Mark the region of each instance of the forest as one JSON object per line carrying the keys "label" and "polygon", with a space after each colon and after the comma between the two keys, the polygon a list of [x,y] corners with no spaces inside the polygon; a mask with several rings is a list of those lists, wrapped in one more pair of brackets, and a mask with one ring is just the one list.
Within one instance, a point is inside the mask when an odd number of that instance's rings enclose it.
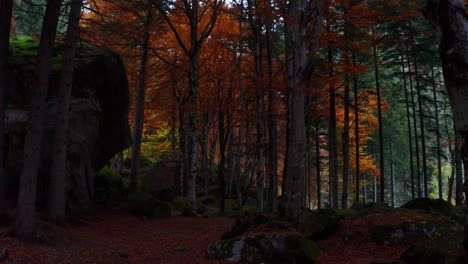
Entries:
{"label": "forest", "polygon": [[468,0],[59,0],[0,0],[0,262],[14,263],[468,263],[468,145]]}

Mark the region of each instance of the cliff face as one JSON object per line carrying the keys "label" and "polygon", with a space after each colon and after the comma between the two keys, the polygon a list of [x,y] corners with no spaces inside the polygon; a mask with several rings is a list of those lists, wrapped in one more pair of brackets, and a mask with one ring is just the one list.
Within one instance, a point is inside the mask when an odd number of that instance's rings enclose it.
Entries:
{"label": "cliff face", "polygon": [[[130,131],[128,121],[128,111],[129,99],[128,84],[124,67],[120,57],[116,54],[104,48],[82,43],[78,48],[70,112],[70,138],[68,144],[67,160],[68,180],[68,207],[77,210],[89,210],[92,204],[94,187],[93,183],[94,173],[102,167],[114,155],[130,145]],[[25,132],[25,125],[27,121],[30,97],[34,75],[34,55],[37,44],[31,40],[12,41],[12,57],[10,61],[10,69],[11,83],[7,92],[6,100],[8,105],[6,112],[7,140],[7,170],[9,174],[9,190],[16,191],[22,164],[23,141]],[[39,172],[39,181],[38,200],[41,204],[46,197],[47,189],[47,183],[51,161],[52,142],[56,113],[56,94],[58,89],[60,64],[60,45],[58,45],[53,67],[48,94],[48,107],[41,153],[42,160]]]}

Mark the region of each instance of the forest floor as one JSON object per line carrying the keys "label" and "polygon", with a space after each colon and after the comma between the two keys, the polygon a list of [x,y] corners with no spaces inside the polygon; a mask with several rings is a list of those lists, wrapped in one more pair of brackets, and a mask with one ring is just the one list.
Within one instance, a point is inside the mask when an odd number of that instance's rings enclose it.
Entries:
{"label": "forest floor", "polygon": [[38,233],[39,241],[27,243],[22,242],[12,237],[0,237],[0,248],[7,247],[9,255],[6,261],[0,263],[39,263],[43,264],[54,263],[107,263],[190,264],[227,263],[219,261],[208,260],[205,255],[208,244],[219,241],[223,232],[229,229],[235,221],[228,218],[204,218],[184,217],[176,214],[168,219],[142,220],[129,214],[125,211],[108,209],[100,211],[93,217],[82,217],[63,227],[43,227]]}
{"label": "forest floor", "polygon": [[[143,220],[131,215],[126,211],[114,209],[101,210],[94,216],[80,217],[63,227],[51,227],[45,224],[38,233],[39,241],[32,243],[25,243],[11,237],[0,237],[0,248],[7,247],[9,255],[5,263],[130,263],[173,264],[232,263],[206,259],[206,252],[208,244],[221,240],[221,235],[232,227],[234,223],[234,219],[226,217],[185,217],[175,212],[170,219]],[[400,257],[407,248],[405,245],[390,246],[386,245],[378,245],[369,238],[369,230],[373,225],[392,224],[437,220],[437,216],[408,211],[407,212],[395,211],[396,212],[378,213],[353,219],[341,219],[337,230],[324,239],[316,241],[321,251],[316,259],[318,264],[373,263],[385,263],[398,262]]]}

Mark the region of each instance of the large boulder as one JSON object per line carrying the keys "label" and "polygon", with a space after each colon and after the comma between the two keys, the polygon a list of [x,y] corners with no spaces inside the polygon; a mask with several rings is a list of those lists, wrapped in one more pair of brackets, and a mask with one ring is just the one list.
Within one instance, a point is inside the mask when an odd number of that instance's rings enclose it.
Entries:
{"label": "large boulder", "polygon": [[236,238],[215,243],[209,245],[207,253],[210,258],[250,264],[256,263],[275,264],[286,263],[297,264],[314,263],[318,250],[314,243],[305,236],[301,234],[292,232],[286,232],[282,233],[270,233],[249,235]]}
{"label": "large boulder", "polygon": [[459,263],[458,261],[463,255],[463,249],[462,245],[463,237],[463,226],[448,217],[443,216],[431,221],[419,222],[415,223],[407,222],[399,224],[374,225],[369,231],[370,239],[380,245],[396,245],[400,244],[407,245],[408,249],[404,253],[401,259],[404,263]]}
{"label": "large boulder", "polygon": [[[93,199],[93,180],[95,172],[104,166],[114,155],[130,145],[130,131],[128,121],[129,96],[128,83],[123,63],[119,55],[105,48],[88,44],[80,43],[77,50],[77,54],[70,110],[70,123],[69,130],[70,136],[68,144],[67,163],[68,179],[67,183],[68,203],[69,208],[81,211],[88,211],[91,207]],[[7,169],[10,183],[9,190],[16,192],[22,165],[22,158],[23,142],[29,113],[32,84],[34,83],[35,57],[37,53],[37,44],[34,40],[26,38],[19,38],[11,40],[10,83],[6,95],[7,108],[6,113],[6,133]],[[57,97],[63,45],[57,44],[53,62],[53,71],[50,77],[50,84],[47,95],[47,111],[44,123],[44,135],[41,150],[41,160],[39,172],[38,198],[39,204],[44,204],[47,192],[48,180],[52,154],[52,137],[56,121],[57,111]]]}

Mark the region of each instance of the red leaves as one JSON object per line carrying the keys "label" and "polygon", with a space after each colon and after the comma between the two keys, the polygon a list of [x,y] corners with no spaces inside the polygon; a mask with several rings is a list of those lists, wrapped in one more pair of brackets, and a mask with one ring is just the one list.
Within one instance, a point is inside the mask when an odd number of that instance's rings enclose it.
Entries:
{"label": "red leaves", "polygon": [[233,223],[229,218],[192,218],[176,216],[166,220],[140,220],[126,213],[112,211],[98,214],[95,219],[87,220],[88,226],[59,228],[39,234],[43,237],[44,243],[27,244],[12,238],[2,238],[0,243],[7,246],[10,254],[9,259],[4,263],[153,263],[176,264],[191,263],[221,263],[206,259],[205,254],[208,244],[220,240],[221,234],[230,228]]}

